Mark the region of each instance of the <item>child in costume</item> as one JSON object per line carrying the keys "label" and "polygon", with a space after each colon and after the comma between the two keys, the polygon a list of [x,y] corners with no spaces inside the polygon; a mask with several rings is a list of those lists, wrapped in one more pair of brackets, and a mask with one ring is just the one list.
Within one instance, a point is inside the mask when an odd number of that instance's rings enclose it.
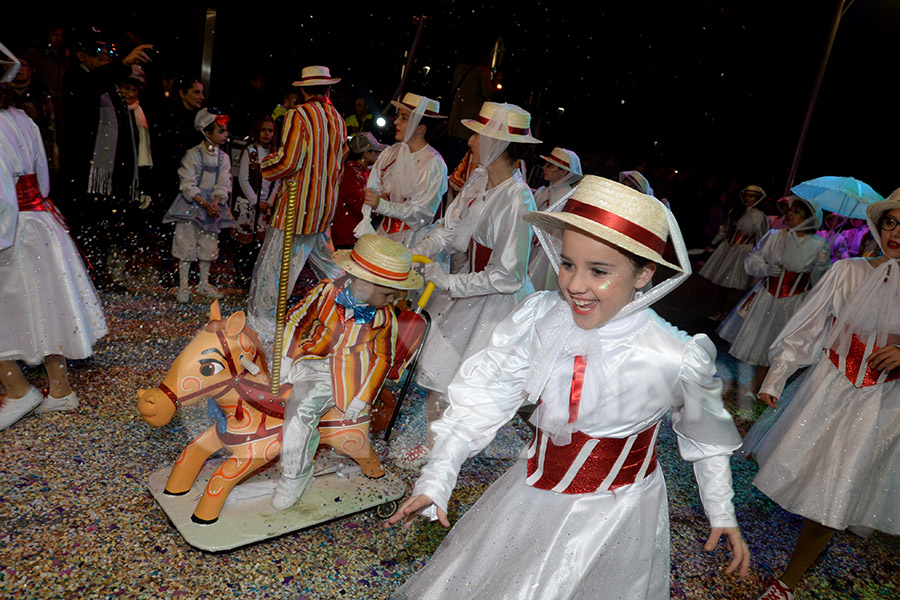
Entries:
{"label": "child in costume", "polygon": [[355,135],[348,144],[350,153],[344,162],[338,193],[337,207],[330,231],[332,241],[336,249],[351,249],[363,232],[358,236],[356,231],[364,217],[363,208],[365,203],[366,187],[371,167],[376,161],[379,155],[387,146],[378,142],[371,132],[363,132]]}
{"label": "child in costume", "polygon": [[[418,363],[417,383],[427,389],[426,410],[429,423],[437,419],[446,405],[443,399],[447,385],[463,360],[484,346],[494,325],[534,290],[526,273],[532,234],[521,216],[535,208],[532,192],[515,166],[526,144],[540,143],[530,132],[530,114],[516,105],[485,102],[477,120],[464,120],[464,125],[476,133],[468,140],[478,166],[448,209],[445,216],[413,250],[413,254],[424,255],[434,260],[442,253],[467,254],[467,264],[447,274],[438,262],[426,263],[424,270],[426,279],[435,284],[436,291],[428,307],[433,320]],[[417,468],[424,463],[433,440],[430,430],[424,446],[414,446],[397,461],[402,468]]]}
{"label": "child in costume", "polygon": [[[571,190],[580,180],[583,175],[580,159],[573,151],[562,148],[556,146],[548,156],[540,155],[545,161],[543,168],[544,178],[548,184],[537,189],[534,193],[534,197],[537,210],[546,210],[557,202]],[[528,275],[537,290],[557,290],[556,275],[549,267],[549,260],[536,238],[532,244],[531,255],[529,260]]]}
{"label": "child in costume", "polygon": [[[782,412],[768,432],[760,435],[758,424],[749,432],[743,450],[757,455],[760,469],[752,483],[780,506],[806,519],[785,572],[760,597],[765,600],[790,600],[799,581],[837,531],[852,528],[875,529],[896,536],[900,531],[900,337],[900,189],[886,200],[870,204],[866,210],[869,228],[884,253],[882,257],[843,259],[832,266],[794,314],[770,350],[771,367],[761,389],[760,399]],[[797,369],[814,364],[791,397],[781,396],[787,379]]]}
{"label": "child in costume", "polygon": [[754,206],[766,198],[766,192],[759,186],[752,185],[744,188],[739,195],[741,204],[731,209],[725,222],[706,250],[715,249],[698,274],[719,286],[718,303],[718,313],[713,319],[718,320],[735,302],[734,294],[727,290],[747,290],[753,282],[744,267],[744,261],[756,244],[769,229],[768,220],[765,214]]}
{"label": "child in costume", "polygon": [[179,259],[179,284],[176,297],[179,302],[185,303],[189,301],[188,281],[191,263],[198,260],[200,277],[197,293],[207,297],[220,299],[224,296],[208,282],[210,265],[218,256],[218,235],[221,229],[235,226],[228,202],[232,188],[231,161],[220,147],[227,139],[227,129],[228,117],[208,109],[200,109],[195,116],[195,128],[203,133],[205,140],[185,153],[178,173],[180,180],[180,192],[164,217],[163,223],[176,223],[172,249],[173,256]]}
{"label": "child in costume", "polygon": [[[65,359],[83,359],[92,355],[92,344],[108,332],[100,301],[77,249],[68,232],[61,215],[49,198],[49,175],[44,146],[37,125],[22,111],[9,105],[11,90],[6,83],[0,83],[0,381],[5,389],[5,398],[0,401],[0,430],[7,428],[33,410],[39,412],[71,410],[79,406],[78,398],[68,382]],[[45,397],[24,378],[18,364],[19,360],[32,365],[44,363],[49,379],[49,395]]]}
{"label": "child in costume", "polygon": [[[531,419],[538,429],[534,440],[510,470],[494,483],[457,523],[428,564],[399,590],[400,598],[597,598],[608,594],[631,600],[669,598],[669,530],[665,482],[656,461],[655,442],[663,416],[670,410],[682,457],[693,462],[702,500],[713,529],[705,548],[713,549],[721,535],[726,535],[735,555],[726,572],[748,572],[749,553],[738,528],[733,509],[729,456],[741,444],[738,433],[721,400],[721,382],[715,378],[715,347],[706,335],[686,336],[646,307],[682,283],[691,272],[686,250],[672,213],[657,200],[612,181],[587,175],[560,211],[527,213],[559,274],[560,292],[535,293],[496,326],[486,347],[464,362],[448,389],[450,407],[433,427],[437,440],[411,496],[385,526],[423,514],[449,526],[445,510],[462,462],[482,450],[525,401],[538,404]],[[657,265],[665,265],[680,273],[645,293],[637,292],[651,277]],[[661,258],[670,232],[680,267]]]}
{"label": "child in costume", "polygon": [[317,427],[322,417],[334,407],[340,414],[340,427],[356,427],[365,437],[365,445],[354,439],[355,451],[345,450],[362,468],[365,475],[376,478],[384,474],[367,438],[370,407],[392,366],[397,336],[397,323],[392,304],[408,291],[422,287],[423,278],[412,269],[412,256],[406,247],[373,233],[361,236],[352,250],[336,250],[331,258],[349,274],[335,281],[323,280],[288,315],[284,359],[289,367],[287,381],[294,385],[285,413],[284,434],[281,453],[282,471],[272,501],[273,508],[285,509],[297,502],[312,480],[313,460],[320,438]]}
{"label": "child in costume", "polygon": [[808,291],[826,271],[830,263],[824,240],[815,234],[822,221],[822,211],[815,201],[794,197],[785,218],[785,228],[768,231],[745,260],[744,265],[747,274],[761,278],[756,285],[736,306],[718,329],[721,338],[731,343],[729,354],[742,361],[756,366],[756,373],[748,393],[749,401],[742,404],[751,406],[768,369],[768,348],[806,296]]}

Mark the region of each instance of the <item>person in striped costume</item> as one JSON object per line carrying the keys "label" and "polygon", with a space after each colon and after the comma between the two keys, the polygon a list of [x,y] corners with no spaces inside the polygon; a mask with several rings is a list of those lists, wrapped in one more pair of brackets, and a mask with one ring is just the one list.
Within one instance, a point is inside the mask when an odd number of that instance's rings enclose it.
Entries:
{"label": "person in striped costume", "polygon": [[[715,347],[706,335],[687,336],[646,307],[674,289],[691,274],[687,252],[673,215],[660,201],[615,182],[588,174],[558,212],[528,212],[524,219],[533,224],[559,276],[560,292],[543,291],[530,296],[495,327],[486,346],[463,363],[448,389],[450,407],[434,425],[435,447],[411,494],[385,526],[405,520],[407,527],[418,513],[448,525],[446,506],[462,463],[488,445],[501,425],[525,403],[537,404],[530,421],[538,428],[534,441],[454,526],[428,564],[401,588],[395,598],[616,598],[661,600],[669,598],[669,530],[667,493],[655,450],[658,429],[669,410],[682,457],[692,463],[712,532],[704,548],[712,550],[725,535],[734,557],[725,572],[749,572],[749,552],[738,528],[733,506],[729,458],[741,439],[721,399],[721,382],[715,378]],[[641,294],[658,264],[673,268],[677,274]],[[668,262],[661,257],[670,234],[680,265]]]}
{"label": "person in striped costume", "polygon": [[287,361],[287,381],[294,386],[285,411],[284,434],[281,453],[282,471],[272,501],[273,508],[284,510],[297,502],[312,480],[314,456],[320,440],[318,429],[321,417],[334,408],[338,410],[340,422],[328,426],[336,428],[363,424],[364,444],[357,439],[340,449],[357,461],[367,476],[375,478],[384,475],[379,462],[369,443],[367,434],[370,408],[392,366],[397,336],[397,323],[392,304],[408,291],[423,286],[422,276],[412,270],[412,255],[404,246],[383,237],[368,233],[359,239],[352,250],[337,250],[332,259],[349,274],[334,281],[323,280],[305,296],[304,300],[289,312],[285,334],[286,344],[283,361]]}
{"label": "person in striped costume", "polygon": [[263,178],[284,180],[275,202],[274,211],[254,270],[248,302],[248,324],[259,333],[265,346],[270,346],[275,332],[275,314],[280,274],[282,247],[287,209],[288,181],[298,182],[298,191],[290,272],[288,286],[291,290],[308,257],[318,272],[333,279],[344,274],[330,259],[333,248],[327,232],[334,217],[343,162],[348,153],[346,127],[343,119],[329,99],[330,87],[341,79],[331,77],[329,69],[323,66],[311,66],[303,69],[301,79],[293,83],[303,93],[304,103],[287,111],[283,126],[282,142],[278,151],[268,155],[261,165]]}

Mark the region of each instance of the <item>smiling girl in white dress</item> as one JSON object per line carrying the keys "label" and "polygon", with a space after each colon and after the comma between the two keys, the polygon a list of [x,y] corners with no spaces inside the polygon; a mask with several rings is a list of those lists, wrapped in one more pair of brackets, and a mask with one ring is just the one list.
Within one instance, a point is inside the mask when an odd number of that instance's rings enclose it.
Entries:
{"label": "smiling girl in white dress", "polygon": [[[685,247],[673,215],[658,200],[611,181],[586,175],[560,212],[529,212],[524,218],[535,225],[558,275],[561,291],[533,293],[494,329],[486,348],[464,362],[448,389],[450,408],[434,426],[435,448],[411,495],[387,524],[411,520],[420,513],[449,526],[445,510],[463,460],[481,451],[524,402],[538,404],[531,419],[537,428],[536,438],[515,463],[456,524],[428,564],[399,590],[397,598],[594,598],[661,599],[669,597],[669,529],[666,487],[654,452],[658,428],[669,410],[682,457],[693,462],[701,497],[713,530],[705,546],[710,551],[724,534],[735,555],[726,572],[747,572],[750,557],[734,517],[729,456],[741,443],[734,424],[722,405],[720,381],[715,378],[715,347],[705,335],[688,337],[646,307],[679,285],[690,273]],[[648,282],[659,263],[679,272],[642,295],[636,291]],[[680,267],[661,258],[670,230]]]}

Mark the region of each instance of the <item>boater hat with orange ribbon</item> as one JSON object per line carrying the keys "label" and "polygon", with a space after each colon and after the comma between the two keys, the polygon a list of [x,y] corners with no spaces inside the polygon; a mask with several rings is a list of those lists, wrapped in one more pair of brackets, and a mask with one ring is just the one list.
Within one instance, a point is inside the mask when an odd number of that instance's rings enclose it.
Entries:
{"label": "boater hat with orange ribbon", "polygon": [[621,184],[596,176],[586,175],[569,197],[559,212],[529,212],[524,216],[525,220],[543,228],[575,229],[600,239],[629,252],[680,272],[684,269],[663,259],[670,228],[666,208],[659,200]]}
{"label": "boater hat with orange ribbon", "polygon": [[401,290],[419,289],[424,283],[423,277],[412,269],[412,255],[406,247],[385,237],[373,234],[365,234],[358,239],[352,250],[338,250],[333,253],[332,258],[339,266],[352,276],[380,285]]}

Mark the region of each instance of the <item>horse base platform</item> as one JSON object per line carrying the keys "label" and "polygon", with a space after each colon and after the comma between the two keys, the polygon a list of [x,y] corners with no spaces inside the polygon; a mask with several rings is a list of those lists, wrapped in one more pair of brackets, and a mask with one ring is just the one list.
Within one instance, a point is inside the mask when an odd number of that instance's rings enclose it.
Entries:
{"label": "horse base platform", "polygon": [[386,518],[396,510],[399,500],[406,491],[406,484],[396,475],[386,472],[383,478],[371,479],[363,475],[358,465],[332,451],[320,451],[316,456],[314,480],[298,502],[289,509],[281,511],[271,508],[271,499],[279,473],[274,469],[270,469],[245,481],[234,488],[225,504],[217,521],[208,525],[196,524],[190,519],[210,477],[226,458],[208,460],[189,493],[179,496],[171,496],[163,493],[172,467],[165,467],[153,473],[148,480],[148,486],[153,496],[184,539],[191,545],[202,550],[215,552],[227,550],[286,534],[355,513],[375,508],[378,518]]}

